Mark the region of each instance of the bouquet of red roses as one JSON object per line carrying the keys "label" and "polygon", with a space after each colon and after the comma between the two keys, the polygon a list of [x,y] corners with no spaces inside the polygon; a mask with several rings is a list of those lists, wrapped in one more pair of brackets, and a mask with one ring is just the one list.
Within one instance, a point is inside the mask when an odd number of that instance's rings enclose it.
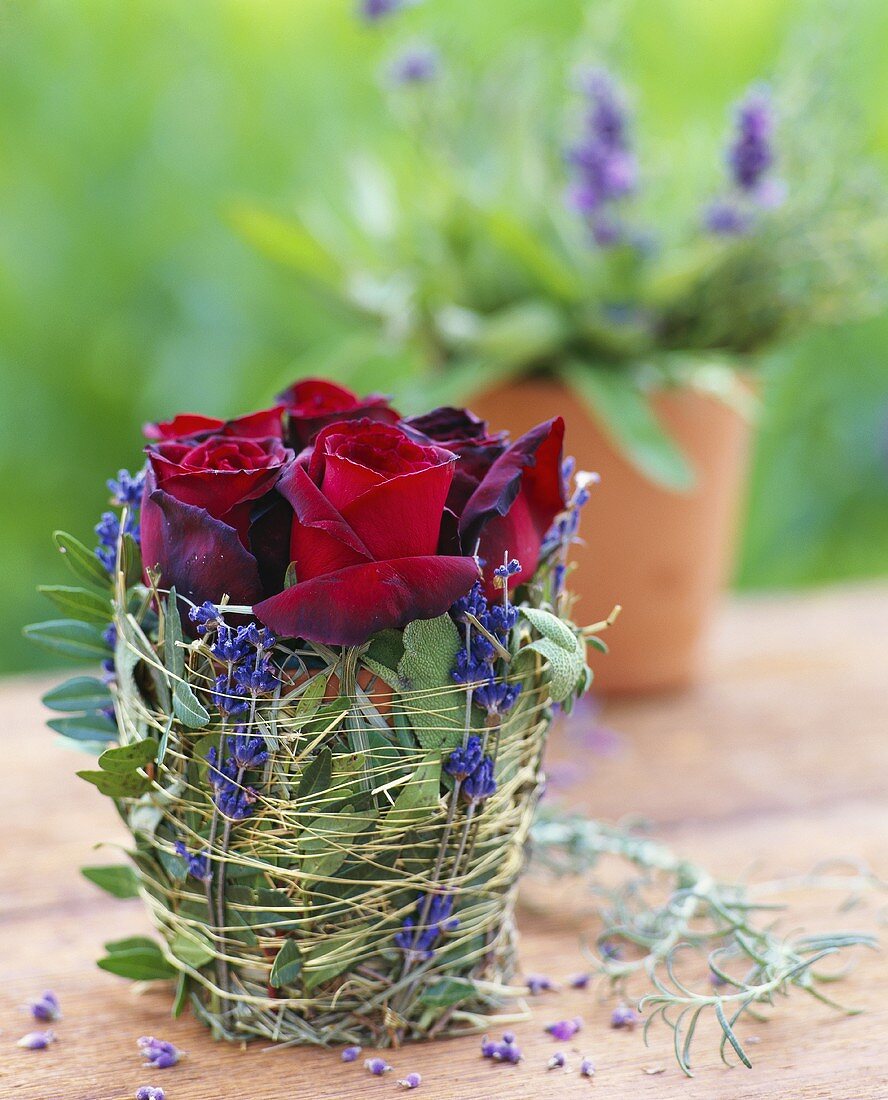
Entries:
{"label": "bouquet of red roses", "polygon": [[585,644],[599,640],[568,622],[567,558],[589,482],[562,459],[563,422],[553,419],[512,442],[464,409],[444,408],[405,420],[379,396],[362,399],[330,382],[304,379],[268,409],[227,422],[191,414],[147,426],[146,468],[109,481],[114,509],[102,515],[95,552],[61,531],[55,539],[80,584],[43,589],[70,617],[28,628],[33,639],[73,656],[101,655],[103,677],[80,676],[47,693],[45,704],[66,714],[49,725],[98,755],[98,767],[78,773],[114,801],[134,837],[133,866],[87,868],[87,876],[117,896],[141,895],[162,938],[109,942],[101,967],[128,978],[177,980],[176,1011],[188,1003],[219,1035],[305,1042],[399,1042],[402,1038],[482,1028],[491,1009],[516,991],[508,985],[514,964],[512,909],[522,854],[542,779],[541,755],[554,704],[566,708],[590,683]]}

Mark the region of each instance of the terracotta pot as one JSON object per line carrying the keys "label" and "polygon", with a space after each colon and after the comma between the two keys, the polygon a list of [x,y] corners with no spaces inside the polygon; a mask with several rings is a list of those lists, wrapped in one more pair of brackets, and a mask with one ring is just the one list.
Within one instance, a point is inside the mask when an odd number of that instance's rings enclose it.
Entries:
{"label": "terracotta pot", "polygon": [[662,390],[653,400],[658,417],[694,467],[698,483],[690,493],[668,492],[645,479],[613,447],[573,393],[556,381],[527,379],[488,391],[471,400],[470,407],[494,426],[519,435],[543,419],[561,414],[567,423],[565,454],[575,455],[578,469],[597,471],[602,478],[584,512],[581,530],[586,545],[575,547],[573,558],[578,564],[570,588],[580,597],[571,617],[586,624],[603,619],[618,602],[623,609],[618,621],[606,634],[610,655],[595,660],[595,690],[604,694],[630,694],[680,687],[694,680],[700,669],[703,638],[721,591],[729,577],[736,524],[745,478],[751,433],[749,421],[713,397],[687,389]]}

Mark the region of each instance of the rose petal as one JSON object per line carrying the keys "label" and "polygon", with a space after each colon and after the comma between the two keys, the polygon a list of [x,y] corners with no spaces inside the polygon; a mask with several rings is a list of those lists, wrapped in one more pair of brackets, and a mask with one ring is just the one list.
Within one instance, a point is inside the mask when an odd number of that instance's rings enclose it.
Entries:
{"label": "rose petal", "polygon": [[292,506],[296,520],[292,528],[290,548],[291,559],[296,563],[297,577],[308,580],[327,572],[372,560],[372,554],[311,479],[303,466],[295,463],[285,470],[276,489]]}
{"label": "rose petal", "polygon": [[142,557],[145,569],[160,567],[164,587],[175,586],[179,594],[199,604],[207,600],[217,604],[226,593],[233,604],[251,604],[263,595],[256,559],[245,549],[233,528],[211,516],[205,509],[181,502],[163,490],[153,488],[143,499],[141,518]]}
{"label": "rose petal", "polygon": [[412,620],[433,618],[446,612],[456,599],[468,592],[479,573],[472,557],[423,556],[356,565],[300,583],[254,606],[254,614],[276,634],[334,645],[362,645],[377,631],[388,628],[401,628]]}

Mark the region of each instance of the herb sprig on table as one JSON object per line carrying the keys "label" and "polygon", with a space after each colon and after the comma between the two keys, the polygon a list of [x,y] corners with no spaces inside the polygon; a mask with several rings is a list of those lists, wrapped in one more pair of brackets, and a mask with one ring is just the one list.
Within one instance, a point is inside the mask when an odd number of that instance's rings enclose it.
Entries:
{"label": "herb sprig on table", "polygon": [[[864,867],[849,875],[813,876],[756,887],[719,881],[704,868],[680,857],[665,845],[632,828],[607,825],[576,815],[545,811],[532,829],[533,857],[538,870],[560,876],[588,874],[604,857],[615,857],[632,865],[637,873],[613,889],[594,884],[602,923],[595,959],[600,974],[615,992],[625,996],[631,977],[644,974],[654,989],[639,999],[638,1010],[645,1013],[644,1036],[658,1019],[673,1031],[676,1060],[685,1074],[692,1077],[691,1054],[699,1020],[711,1012],[721,1028],[720,1055],[727,1064],[730,1047],[741,1063],[751,1069],[751,1061],[734,1029],[745,1016],[763,1022],[762,1008],[773,1008],[795,988],[844,1013],[855,1014],[857,1009],[845,1007],[827,995],[822,988],[843,975],[819,970],[820,961],[855,947],[877,948],[875,936],[859,932],[780,935],[773,918],[784,906],[757,900],[774,886],[803,885],[846,889],[850,892],[888,887]],[[694,954],[708,965],[708,989],[694,989],[678,971],[682,952]],[[650,901],[650,890],[659,887],[658,902]]]}

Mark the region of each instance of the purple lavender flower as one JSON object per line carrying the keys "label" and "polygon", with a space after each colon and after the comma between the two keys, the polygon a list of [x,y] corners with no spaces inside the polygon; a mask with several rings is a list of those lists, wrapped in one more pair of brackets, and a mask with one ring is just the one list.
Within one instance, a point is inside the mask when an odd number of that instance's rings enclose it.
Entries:
{"label": "purple lavender flower", "polygon": [[258,794],[254,788],[242,786],[244,768],[239,768],[232,753],[233,738],[228,738],[229,755],[223,763],[219,763],[219,755],[215,746],[211,746],[206,758],[209,765],[209,780],[215,791],[214,800],[220,812],[232,820],[241,821],[252,815]]}
{"label": "purple lavender flower", "polygon": [[594,1062],[589,1057],[585,1057],[581,1060],[580,1069],[580,1075],[586,1077],[592,1077],[595,1073],[595,1069]]}
{"label": "purple lavender flower", "polygon": [[418,1088],[421,1083],[421,1074],[414,1072],[408,1074],[405,1078],[398,1081],[399,1086],[406,1089],[413,1089]]}
{"label": "purple lavender flower", "polygon": [[578,1017],[571,1020],[562,1020],[546,1026],[545,1031],[549,1033],[553,1038],[563,1042],[569,1041],[582,1027],[582,1020]]}
{"label": "purple lavender flower", "polygon": [[586,989],[592,976],[588,973],[581,973],[568,978],[568,984],[570,988],[575,989],[582,990]]}
{"label": "purple lavender flower", "polygon": [[432,895],[420,894],[416,902],[416,917],[407,917],[402,923],[402,930],[394,935],[394,943],[403,950],[414,953],[424,960],[433,957],[435,953],[434,946],[439,938],[459,927],[459,918],[451,916],[454,899],[452,892]]}
{"label": "purple lavender flower", "polygon": [[633,1029],[638,1022],[638,1017],[635,1011],[627,1005],[621,1004],[614,1009],[611,1016],[610,1026],[615,1029]]}
{"label": "purple lavender flower", "polygon": [[502,1062],[517,1065],[523,1058],[522,1053],[515,1040],[515,1036],[511,1033],[505,1033],[501,1042],[490,1040],[486,1035],[481,1044],[481,1051],[482,1057],[498,1062]]}
{"label": "purple lavender flower", "polygon": [[551,979],[543,975],[530,975],[526,978],[525,983],[530,994],[534,996],[546,991],[550,991],[555,988]]}
{"label": "purple lavender flower", "polygon": [[223,622],[219,607],[206,600],[203,604],[192,606],[188,614],[191,621],[196,624],[197,634],[205,634]]}
{"label": "purple lavender flower", "polygon": [[341,1059],[343,1062],[350,1063],[356,1061],[362,1051],[362,1047],[357,1045],[344,1048],[341,1053]]}
{"label": "purple lavender flower", "polygon": [[394,59],[389,68],[389,78],[393,83],[401,85],[420,84],[434,80],[438,74],[440,62],[440,55],[434,47],[424,44],[415,44],[405,50]]}
{"label": "purple lavender flower", "polygon": [[481,739],[476,735],[470,735],[465,746],[453,750],[444,766],[444,770],[456,779],[465,780],[475,769],[480,763],[483,755],[482,750]]}
{"label": "purple lavender flower", "polygon": [[751,89],[736,108],[736,136],[728,151],[727,157],[735,185],[743,192],[753,193],[774,161],[774,155],[771,143],[773,124],[772,106],[768,90],[762,85]]}
{"label": "purple lavender flower", "polygon": [[749,211],[741,208],[736,201],[729,199],[715,199],[707,206],[704,212],[704,224],[707,229],[714,234],[724,236],[741,236],[748,231],[752,223],[752,218]]}
{"label": "purple lavender flower", "polygon": [[521,565],[518,559],[513,558],[502,565],[494,568],[494,575],[500,582],[499,587],[505,587],[505,582],[511,577],[516,575],[521,572]]}
{"label": "purple lavender flower", "polygon": [[[128,510],[124,533],[130,535],[138,543],[140,539],[139,519],[142,491],[144,487],[144,469],[132,476],[127,470],[120,470],[116,479],[109,479],[107,484],[112,496],[112,503],[118,507],[126,506]],[[120,519],[114,512],[105,511],[94,529],[100,543],[94,552],[107,571],[111,573],[115,570],[117,562],[117,546],[121,532]]]}
{"label": "purple lavender flower", "polygon": [[171,1067],[178,1063],[181,1053],[172,1043],[149,1036],[143,1036],[136,1041],[141,1054],[146,1060],[143,1064],[158,1069],[162,1069]]}
{"label": "purple lavender flower", "polygon": [[[219,620],[216,629],[216,636],[210,648],[213,655],[228,666],[227,671],[218,676],[214,684],[213,701],[224,712],[231,715],[247,712],[254,697],[272,692],[279,681],[271,654],[276,642],[274,635],[265,628],[258,628],[255,624],[235,629]],[[198,613],[202,618],[212,605],[205,605]]]}
{"label": "purple lavender flower", "polygon": [[406,6],[407,0],[359,0],[358,9],[361,16],[369,22],[374,22],[398,11]]}
{"label": "purple lavender flower", "polygon": [[603,70],[594,70],[585,76],[582,87],[589,103],[581,141],[567,151],[567,159],[574,172],[574,179],[568,191],[568,202],[586,221],[595,242],[602,248],[612,247],[624,238],[622,227],[610,208],[615,203],[633,193],[637,182],[637,163],[629,145],[628,132],[628,114],[620,91],[611,76]]}
{"label": "purple lavender flower", "polygon": [[165,1091],[161,1088],[148,1085],[144,1085],[139,1087],[135,1094],[135,1100],[165,1100]]}
{"label": "purple lavender flower", "polygon": [[33,1018],[41,1022],[53,1022],[61,1019],[61,1013],[59,1001],[55,994],[51,991],[45,991],[41,997],[31,1002],[28,1007]]}
{"label": "purple lavender flower", "polygon": [[491,676],[486,683],[475,689],[474,699],[478,704],[486,709],[490,717],[496,717],[501,716],[509,711],[517,700],[522,688],[522,684],[508,684]]}
{"label": "purple lavender flower", "polygon": [[566,1060],[565,1055],[561,1052],[557,1052],[551,1056],[547,1063],[547,1069],[551,1070],[556,1068],[561,1069],[565,1068],[566,1064]]}
{"label": "purple lavender flower", "polygon": [[494,766],[493,761],[489,756],[485,756],[479,765],[463,783],[460,794],[463,798],[470,803],[480,804],[495,793],[497,789],[497,784],[494,775]]}
{"label": "purple lavender flower", "polygon": [[212,871],[209,859],[209,851],[205,850],[201,853],[191,853],[180,839],[175,844],[175,852],[185,860],[188,875],[205,883],[212,880]]}
{"label": "purple lavender flower", "polygon": [[144,468],[131,475],[126,469],[119,470],[117,478],[108,480],[107,485],[112,495],[112,502],[119,507],[140,508],[145,481],[145,470]]}
{"label": "purple lavender flower", "polygon": [[376,1076],[381,1076],[393,1069],[383,1058],[377,1057],[365,1060],[364,1064],[369,1073]]}
{"label": "purple lavender flower", "polygon": [[55,1034],[50,1030],[45,1031],[37,1031],[31,1032],[25,1035],[17,1041],[16,1045],[25,1049],[32,1050],[45,1050],[55,1039]]}
{"label": "purple lavender flower", "polygon": [[107,572],[112,573],[116,567],[117,555],[117,547],[120,534],[120,524],[119,517],[114,513],[107,511],[102,513],[100,520],[94,529],[100,544],[95,548],[95,553]]}

